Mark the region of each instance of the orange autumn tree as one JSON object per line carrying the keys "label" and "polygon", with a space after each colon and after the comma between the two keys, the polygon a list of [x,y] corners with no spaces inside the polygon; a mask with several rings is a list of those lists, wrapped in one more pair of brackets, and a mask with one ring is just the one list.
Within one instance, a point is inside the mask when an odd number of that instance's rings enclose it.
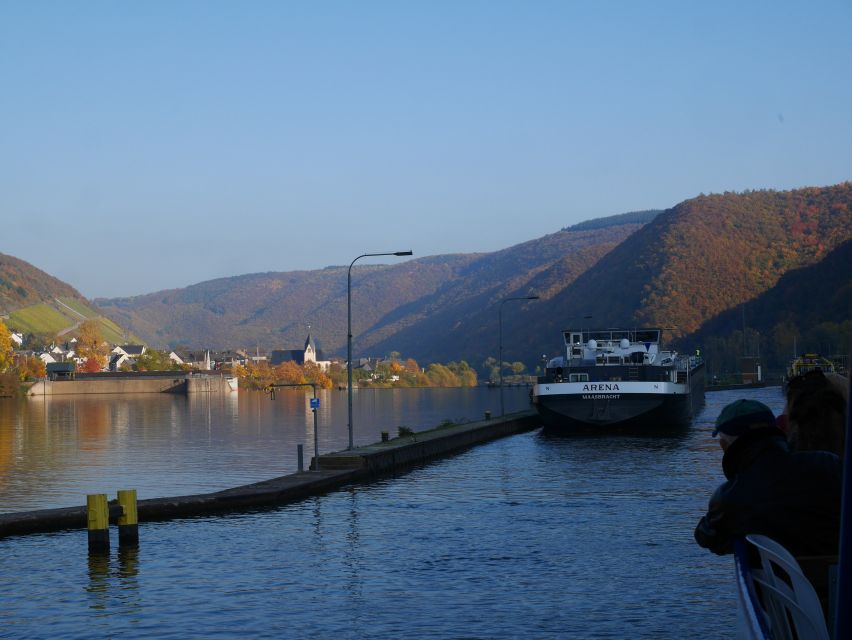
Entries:
{"label": "orange autumn tree", "polygon": [[0,374],[6,371],[14,364],[14,349],[11,337],[11,333],[3,321],[0,319]]}
{"label": "orange autumn tree", "polygon": [[16,358],[15,367],[18,373],[18,377],[22,381],[39,379],[46,376],[46,370],[45,363],[37,356],[29,355],[31,356],[20,356]]}
{"label": "orange autumn tree", "polygon": [[78,332],[77,354],[85,360],[84,371],[91,372],[95,372],[99,371],[106,365],[109,351],[109,347],[103,338],[100,324],[97,320],[87,319],[80,326]]}
{"label": "orange autumn tree", "polygon": [[333,382],[330,376],[319,366],[315,363],[311,362],[307,362],[303,365],[303,369],[306,381],[315,384],[320,388],[329,389],[333,388]]}

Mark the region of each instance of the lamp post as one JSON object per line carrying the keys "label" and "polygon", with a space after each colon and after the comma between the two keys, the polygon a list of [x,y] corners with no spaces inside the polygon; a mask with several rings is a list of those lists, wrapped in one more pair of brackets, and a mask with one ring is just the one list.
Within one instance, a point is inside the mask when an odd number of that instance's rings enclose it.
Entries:
{"label": "lamp post", "polygon": [[500,301],[498,312],[499,338],[499,348],[498,357],[499,375],[500,397],[500,412],[501,418],[504,414],[503,383],[503,370],[502,347],[502,310],[505,303],[510,301],[533,300],[539,299],[539,296],[535,295],[534,296],[512,297],[506,298]]}
{"label": "lamp post", "polygon": [[349,439],[348,450],[354,449],[354,439],[352,411],[352,338],[351,315],[351,273],[352,267],[356,261],[364,257],[387,256],[409,256],[413,255],[412,250],[404,251],[362,254],[355,258],[349,265],[347,280],[347,364],[348,396],[348,435]]}

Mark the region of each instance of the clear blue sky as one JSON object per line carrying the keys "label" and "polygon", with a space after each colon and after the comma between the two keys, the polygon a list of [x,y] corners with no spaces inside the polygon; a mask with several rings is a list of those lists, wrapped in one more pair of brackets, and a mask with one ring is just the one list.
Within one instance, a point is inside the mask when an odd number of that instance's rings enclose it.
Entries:
{"label": "clear blue sky", "polygon": [[852,179],[852,2],[519,1],[325,2],[246,1],[49,2],[0,0],[0,251],[23,259],[73,285],[88,297],[136,295],[244,273],[300,270],[347,264],[360,253],[413,249],[416,256],[498,250],[588,219],[648,208],[666,208],[700,193],[828,185]]}

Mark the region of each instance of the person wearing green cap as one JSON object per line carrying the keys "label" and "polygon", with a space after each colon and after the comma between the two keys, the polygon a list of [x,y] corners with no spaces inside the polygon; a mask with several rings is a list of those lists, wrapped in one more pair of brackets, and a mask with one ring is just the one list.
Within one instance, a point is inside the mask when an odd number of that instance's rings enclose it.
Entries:
{"label": "person wearing green cap", "polygon": [[[751,533],[766,535],[782,545],[795,557],[837,556],[839,547],[842,475],[842,463],[837,455],[824,451],[790,452],[785,433],[778,428],[772,411],[762,402],[740,399],[724,407],[717,419],[712,434],[718,437],[723,453],[722,466],[726,481],[718,487],[710,500],[708,511],[700,520],[693,534],[697,543],[717,554],[732,554],[735,540]],[[828,585],[814,584],[819,594],[824,596]]]}

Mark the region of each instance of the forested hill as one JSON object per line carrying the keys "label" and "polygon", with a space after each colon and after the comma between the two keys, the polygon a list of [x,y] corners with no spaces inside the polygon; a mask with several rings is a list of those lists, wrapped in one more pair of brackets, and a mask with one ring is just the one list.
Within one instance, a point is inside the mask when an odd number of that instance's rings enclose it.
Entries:
{"label": "forested hill", "polygon": [[[536,294],[540,300],[505,305],[503,315],[504,359],[534,366],[543,354],[554,355],[561,346],[560,331],[569,326],[669,326],[669,337],[688,337],[716,316],[771,291],[787,272],[817,264],[852,235],[852,183],[782,192],[766,191],[699,196],[662,212],[575,226],[494,253],[432,256],[384,266],[358,265],[353,269],[352,298],[355,355],[386,355],[394,350],[424,363],[465,359],[475,367],[498,352],[498,315],[501,299]],[[309,327],[327,355],[344,355],[346,342],[346,266],[313,271],[255,274],[210,281],[182,289],[123,299],[95,301],[115,320],[155,346],[173,345],[291,349],[302,345]],[[813,301],[826,314],[831,306]]]}
{"label": "forested hill", "polygon": [[626,213],[582,222],[563,229],[569,231],[577,231],[599,229],[626,224],[644,224],[654,219],[663,210],[646,210]]}
{"label": "forested hill", "polygon": [[[353,330],[356,352],[374,354],[379,347],[433,361],[432,355],[454,348],[447,340],[449,335],[467,335],[484,349],[487,339],[476,335],[477,326],[467,323],[514,290],[535,287],[544,292],[558,291],[602,255],[642,226],[638,223],[612,224],[596,231],[561,231],[493,253],[431,256],[392,265],[356,265],[352,272]],[[303,344],[309,328],[326,354],[344,354],[346,346],[347,267],[341,266],[312,271],[262,273],[219,279],[180,289],[121,299],[100,299],[95,302],[114,320],[156,346],[174,345],[284,349],[298,348]]]}
{"label": "forested hill", "polygon": [[52,276],[21,259],[8,255],[0,253],[0,315],[6,315],[21,308],[30,306],[45,302],[51,302],[56,298],[70,298],[84,300],[83,296],[70,285]]}
{"label": "forested hill", "polygon": [[[382,356],[395,351],[424,363],[464,360],[477,367],[498,352],[501,300],[536,294],[538,301],[516,301],[502,307],[504,360],[537,364],[542,355],[555,355],[561,348],[560,330],[573,326],[663,326],[683,344],[709,341],[734,326],[730,310],[744,309],[764,334],[804,335],[807,325],[832,328],[849,319],[850,251],[845,243],[852,238],[852,182],[832,186],[785,191],[757,191],[699,196],[662,212],[638,212],[578,225],[492,253],[429,256],[386,265],[357,264],[352,272],[354,355]],[[190,287],[127,298],[94,301],[115,321],[154,347],[183,345],[201,348],[295,349],[302,345],[309,329],[327,355],[345,355],[346,344],[347,266],[334,266],[322,270],[252,274],[200,283]],[[22,261],[4,255],[0,261],[0,301],[8,309],[55,297],[81,297],[74,289]]]}
{"label": "forested hill", "polygon": [[[801,189],[787,192],[761,191],[702,196],[684,202],[656,217],[599,261],[567,287],[518,319],[517,331],[524,351],[533,353],[542,349],[541,336],[551,336],[550,353],[558,344],[558,332],[569,324],[571,317],[591,315],[595,326],[637,326],[650,325],[671,327],[670,337],[686,336],[717,315],[757,297],[775,287],[786,272],[819,262],[852,235],[852,182],[830,187]],[[823,301],[813,300],[813,306],[820,307]]]}
{"label": "forested hill", "polygon": [[[706,322],[691,338],[691,343],[704,345],[706,351],[718,358],[740,354],[760,355],[763,361],[784,363],[796,353],[819,352],[825,355],[848,355],[849,345],[844,349],[837,336],[852,337],[852,238],[832,251],[821,261],[813,265],[792,270],[782,276],[777,285],[759,296],[727,311]],[[758,335],[763,337],[760,349],[756,348],[755,339]],[[741,333],[746,332],[745,341]]]}

